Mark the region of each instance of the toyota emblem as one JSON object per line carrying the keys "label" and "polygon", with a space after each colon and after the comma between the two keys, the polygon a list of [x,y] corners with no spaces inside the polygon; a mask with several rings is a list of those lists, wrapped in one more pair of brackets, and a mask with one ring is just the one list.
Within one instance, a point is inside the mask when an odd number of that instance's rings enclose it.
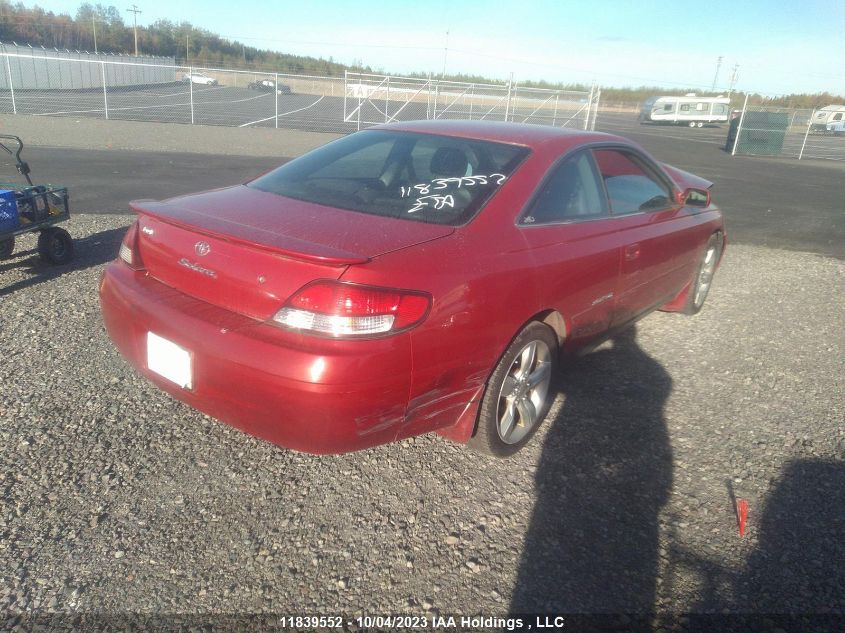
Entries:
{"label": "toyota emblem", "polygon": [[207,255],[210,251],[210,246],[207,242],[203,241],[198,241],[195,245],[194,249],[197,256],[203,256]]}

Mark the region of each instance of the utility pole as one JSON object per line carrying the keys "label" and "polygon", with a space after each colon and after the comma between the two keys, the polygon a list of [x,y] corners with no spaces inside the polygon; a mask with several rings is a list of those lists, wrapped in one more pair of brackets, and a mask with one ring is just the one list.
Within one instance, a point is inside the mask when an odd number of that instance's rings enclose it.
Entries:
{"label": "utility pole", "polygon": [[188,34],[190,33],[186,34],[186,64],[188,64],[189,60],[189,41],[190,35]]}
{"label": "utility pole", "polygon": [[736,85],[738,78],[738,72],[739,64],[737,63],[733,66],[730,82],[730,86],[728,95],[729,99]]}
{"label": "utility pole", "polygon": [[711,89],[711,92],[715,92],[717,84],[720,68],[723,60],[723,56],[719,56],[717,60],[716,69],[713,82]]}
{"label": "utility pole", "polygon": [[447,28],[446,34],[446,38],[444,51],[444,55],[443,70],[441,75],[441,79],[445,79],[446,65],[448,53],[449,37],[449,31]]}
{"label": "utility pole", "polygon": [[93,38],[94,42],[95,54],[98,54],[97,44],[96,33],[96,27],[95,23],[96,21],[95,16],[96,15],[92,14],[92,20]]}
{"label": "utility pole", "polygon": [[134,34],[135,54],[136,58],[138,55],[138,49],[137,26],[137,14],[142,13],[142,11],[138,9],[137,5],[133,4],[131,8],[126,10],[133,13]]}

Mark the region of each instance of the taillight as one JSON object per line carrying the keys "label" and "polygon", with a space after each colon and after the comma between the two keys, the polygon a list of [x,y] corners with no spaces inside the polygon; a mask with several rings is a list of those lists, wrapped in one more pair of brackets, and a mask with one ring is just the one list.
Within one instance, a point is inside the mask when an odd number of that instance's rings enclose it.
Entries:
{"label": "taillight", "polygon": [[138,248],[138,221],[136,221],[128,229],[121,244],[119,251],[119,258],[129,266],[135,270],[141,270],[144,268]]}
{"label": "taillight", "polygon": [[305,286],[292,296],[281,310],[273,316],[273,322],[288,328],[323,336],[340,337],[374,336],[390,334],[415,326],[425,318],[431,304],[430,296],[424,293],[359,285],[335,281],[321,280]]}

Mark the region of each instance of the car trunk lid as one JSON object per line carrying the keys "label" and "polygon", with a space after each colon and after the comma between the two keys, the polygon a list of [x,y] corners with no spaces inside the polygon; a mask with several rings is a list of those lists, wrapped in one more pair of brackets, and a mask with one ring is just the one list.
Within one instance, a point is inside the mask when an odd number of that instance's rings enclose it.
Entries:
{"label": "car trunk lid", "polygon": [[186,294],[223,308],[261,320],[270,319],[294,292],[315,279],[338,279],[349,266],[364,264],[380,255],[449,235],[455,230],[451,227],[368,215],[290,199],[244,186],[239,186],[162,201],[143,200],[131,203],[130,207],[140,215],[136,248],[146,270],[157,280]]}

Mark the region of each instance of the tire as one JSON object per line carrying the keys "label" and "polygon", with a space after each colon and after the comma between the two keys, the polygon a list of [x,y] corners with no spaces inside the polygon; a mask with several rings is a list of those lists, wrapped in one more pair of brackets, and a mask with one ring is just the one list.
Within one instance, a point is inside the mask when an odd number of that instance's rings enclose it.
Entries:
{"label": "tire", "polygon": [[712,284],[713,277],[720,258],[723,246],[723,239],[721,233],[715,233],[709,239],[703,255],[692,280],[686,303],[682,311],[685,315],[694,315],[701,311]]}
{"label": "tire", "polygon": [[700,121],[696,123],[696,127],[701,128],[703,128],[704,123]]}
{"label": "tire", "polygon": [[14,250],[15,242],[15,237],[11,237],[0,241],[0,260],[10,258]]}
{"label": "tire", "polygon": [[69,233],[64,229],[57,227],[50,227],[40,232],[38,239],[38,250],[40,258],[46,262],[55,265],[60,265],[68,263],[73,258],[74,250],[74,246],[73,241]]}
{"label": "tire", "polygon": [[558,348],[557,336],[549,326],[538,322],[531,322],[515,338],[502,356],[488,381],[481,403],[476,431],[468,446],[479,452],[499,457],[506,457],[514,454],[527,444],[543,422],[554,399],[551,384],[557,366]]}
{"label": "tire", "polygon": [[696,126],[696,122],[692,121],[691,120],[688,124],[688,125],[690,128],[694,128]]}

